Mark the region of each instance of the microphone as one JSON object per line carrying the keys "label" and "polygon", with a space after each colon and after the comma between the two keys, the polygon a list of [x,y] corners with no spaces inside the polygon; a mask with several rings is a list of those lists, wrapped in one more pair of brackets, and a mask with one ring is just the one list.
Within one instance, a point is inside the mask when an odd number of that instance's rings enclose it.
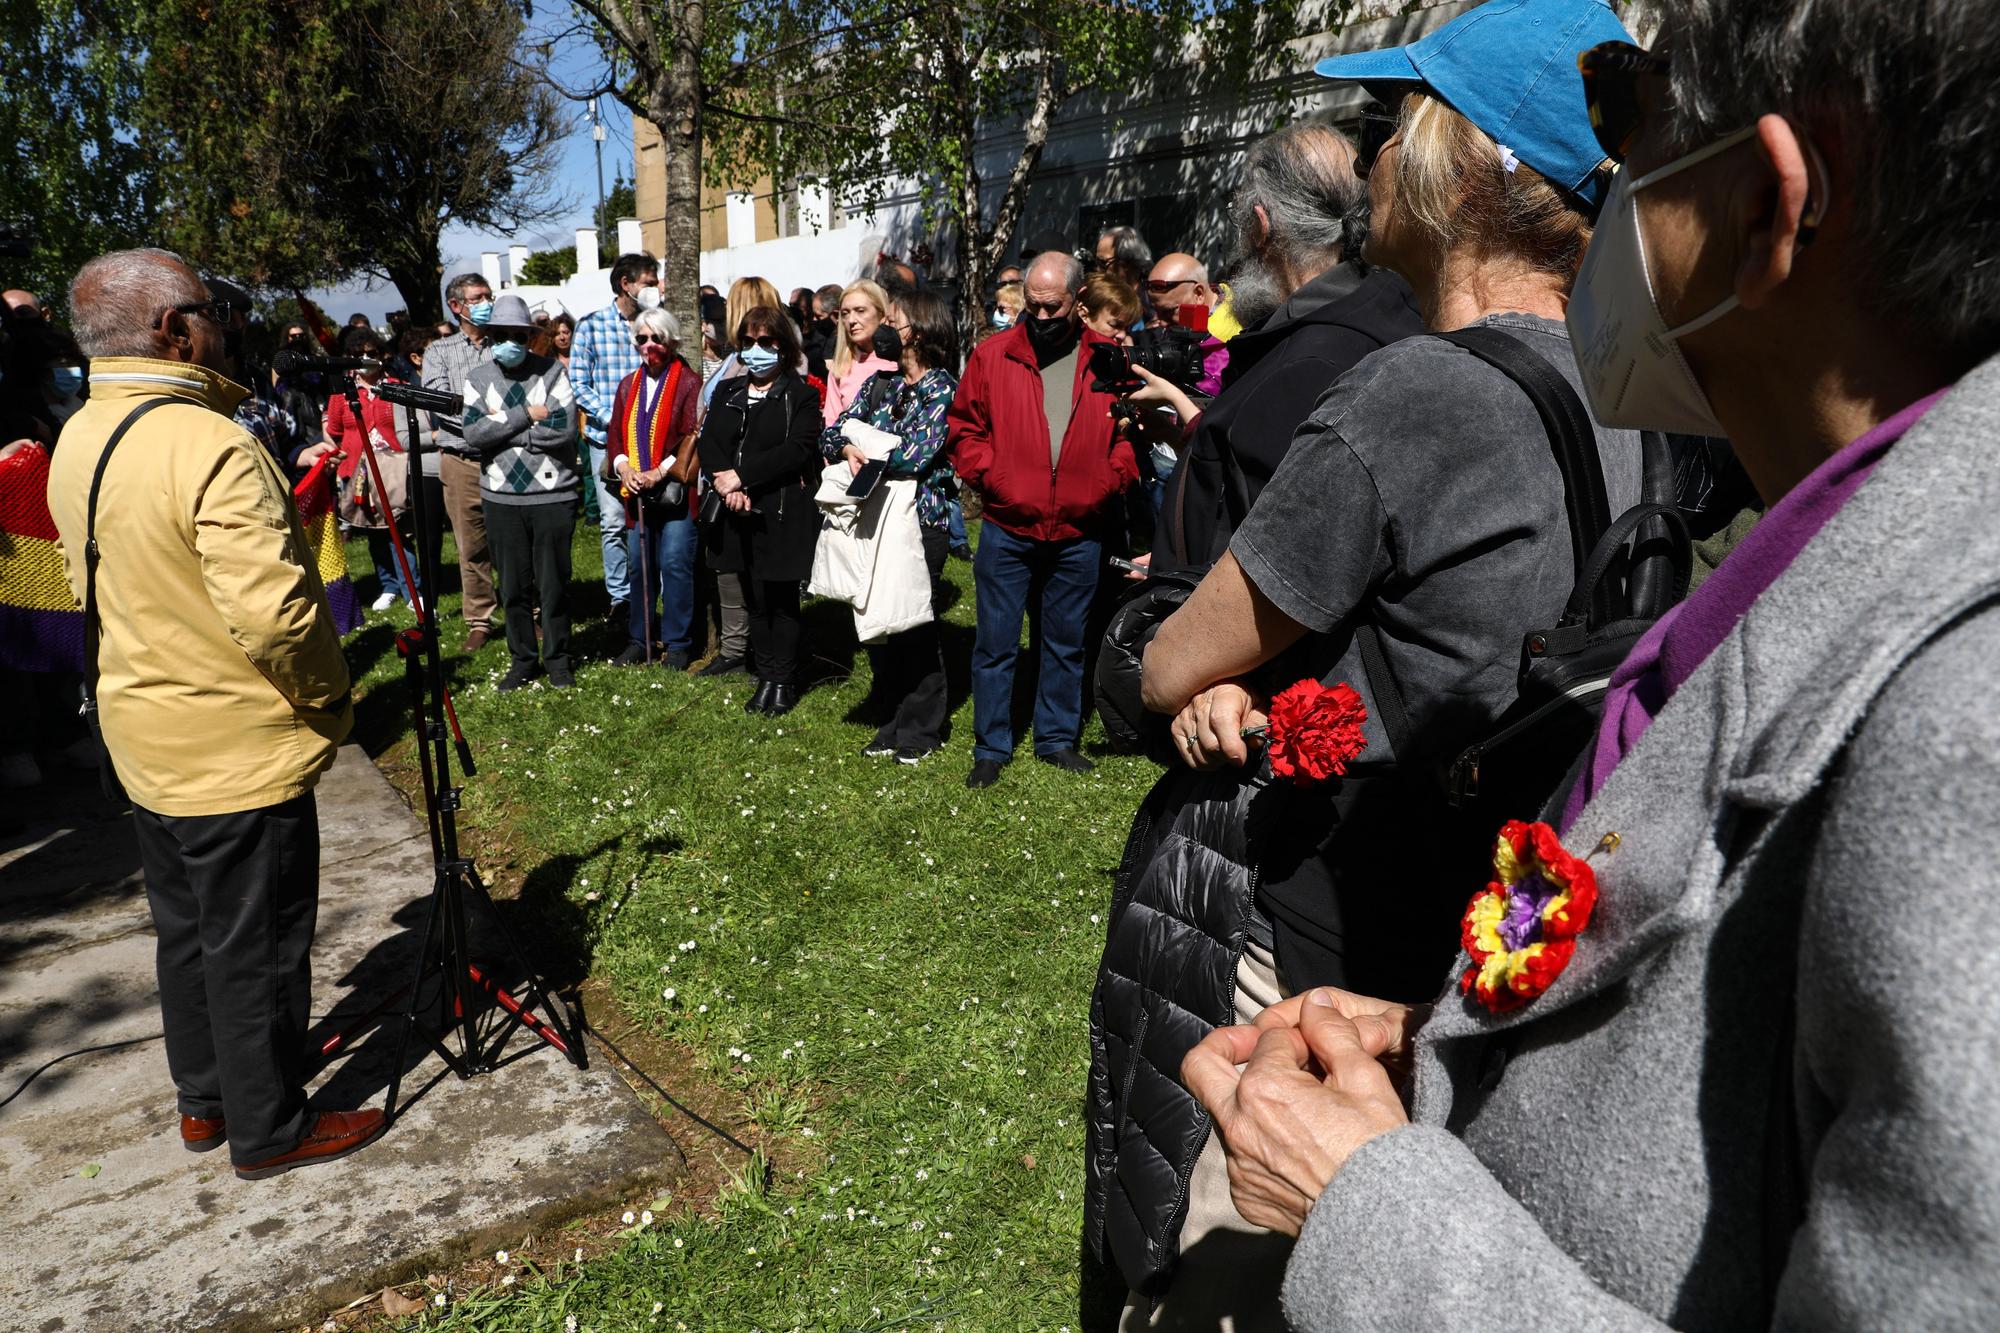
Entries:
{"label": "microphone", "polygon": [[327,372],[380,369],[383,363],[375,359],[352,357],[319,357],[285,348],[273,353],[270,364],[273,373],[287,375],[304,372]]}

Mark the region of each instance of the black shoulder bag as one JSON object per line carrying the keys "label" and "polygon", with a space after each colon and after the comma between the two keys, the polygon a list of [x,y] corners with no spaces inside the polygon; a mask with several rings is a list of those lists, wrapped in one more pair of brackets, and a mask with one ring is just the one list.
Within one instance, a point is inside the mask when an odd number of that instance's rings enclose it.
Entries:
{"label": "black shoulder bag", "polygon": [[101,554],[95,535],[95,521],[100,488],[112,453],[132,426],[147,413],[174,400],[165,397],[147,400],[133,409],[112,432],[101,453],[91,481],[86,514],[84,625],[85,637],[85,665],[80,713],[86,721],[98,754],[101,784],[107,797],[117,802],[127,799],[103,740],[97,701],[99,628],[95,591],[95,577]]}
{"label": "black shoulder bag", "polygon": [[[1571,594],[1556,624],[1524,635],[1516,701],[1498,718],[1490,732],[1452,757],[1443,776],[1448,797],[1454,807],[1484,806],[1499,818],[1522,818],[1540,811],[1596,732],[1610,675],[1654,621],[1685,595],[1693,559],[1683,513],[1671,503],[1673,466],[1662,435],[1642,434],[1642,502],[1612,521],[1591,419],[1570,383],[1541,356],[1497,328],[1473,327],[1437,335],[1504,372],[1528,395],[1544,425],[1563,483],[1575,575]],[[1408,714],[1374,624],[1364,624],[1355,635],[1376,710],[1399,758],[1412,755]]]}

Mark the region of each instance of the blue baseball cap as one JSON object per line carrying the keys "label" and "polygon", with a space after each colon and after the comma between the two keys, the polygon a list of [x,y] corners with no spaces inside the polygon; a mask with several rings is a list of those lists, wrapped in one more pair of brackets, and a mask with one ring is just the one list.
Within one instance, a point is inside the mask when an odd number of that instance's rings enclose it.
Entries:
{"label": "blue baseball cap", "polygon": [[1366,84],[1373,94],[1392,104],[1407,92],[1424,91],[1436,95],[1517,158],[1594,209],[1601,202],[1603,181],[1597,169],[1605,159],[1590,122],[1576,56],[1603,42],[1635,40],[1603,0],[1488,0],[1408,46],[1333,56],[1318,62],[1313,70],[1323,77]]}

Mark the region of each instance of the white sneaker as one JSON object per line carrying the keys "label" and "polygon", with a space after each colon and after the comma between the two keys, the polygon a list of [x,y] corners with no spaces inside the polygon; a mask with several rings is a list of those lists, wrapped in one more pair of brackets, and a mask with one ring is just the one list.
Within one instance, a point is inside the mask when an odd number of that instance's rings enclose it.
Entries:
{"label": "white sneaker", "polygon": [[397,600],[396,595],[384,591],[372,604],[371,609],[375,612],[384,612],[393,606]]}
{"label": "white sneaker", "polygon": [[32,753],[24,751],[0,752],[0,789],[18,789],[32,787],[41,783],[43,777],[40,767]]}

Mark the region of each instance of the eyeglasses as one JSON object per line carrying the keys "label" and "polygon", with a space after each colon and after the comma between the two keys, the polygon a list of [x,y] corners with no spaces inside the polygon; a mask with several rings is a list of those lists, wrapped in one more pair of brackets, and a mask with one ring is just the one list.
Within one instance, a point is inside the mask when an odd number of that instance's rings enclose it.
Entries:
{"label": "eyeglasses", "polygon": [[643,346],[654,343],[664,346],[668,345],[671,340],[666,337],[647,333],[639,333],[634,335],[633,340],[635,346]]}
{"label": "eyeglasses", "polygon": [[227,325],[235,311],[233,303],[225,299],[212,299],[206,301],[176,304],[168,308],[173,312],[181,314],[201,314],[220,325]]}
{"label": "eyeglasses", "polygon": [[739,349],[746,350],[753,346],[759,347],[773,351],[781,351],[781,343],[777,337],[769,334],[752,337],[746,336],[738,340]]}
{"label": "eyeglasses", "polygon": [[1357,176],[1365,179],[1381,152],[1395,135],[1400,126],[1400,117],[1379,107],[1363,111],[1358,128],[1354,169]]}
{"label": "eyeglasses", "polygon": [[1600,148],[1611,161],[1623,163],[1641,128],[1645,117],[1636,90],[1641,77],[1667,75],[1671,69],[1669,59],[1625,42],[1607,42],[1580,52],[1577,58],[1592,128]]}

